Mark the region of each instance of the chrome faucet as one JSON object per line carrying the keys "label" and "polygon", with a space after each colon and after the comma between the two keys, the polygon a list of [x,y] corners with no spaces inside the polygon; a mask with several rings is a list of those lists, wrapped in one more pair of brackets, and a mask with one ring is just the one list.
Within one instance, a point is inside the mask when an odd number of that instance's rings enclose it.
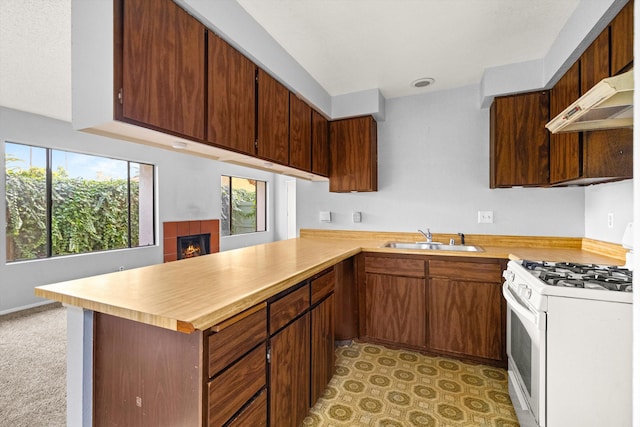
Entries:
{"label": "chrome faucet", "polygon": [[429,228],[427,228],[427,232],[426,233],[420,229],[416,230],[419,232],[425,237],[427,242],[431,243],[433,241],[432,237],[432,233],[431,233]]}
{"label": "chrome faucet", "polygon": [[458,236],[460,236],[461,244],[461,245],[465,245],[465,235],[462,233],[458,233]]}

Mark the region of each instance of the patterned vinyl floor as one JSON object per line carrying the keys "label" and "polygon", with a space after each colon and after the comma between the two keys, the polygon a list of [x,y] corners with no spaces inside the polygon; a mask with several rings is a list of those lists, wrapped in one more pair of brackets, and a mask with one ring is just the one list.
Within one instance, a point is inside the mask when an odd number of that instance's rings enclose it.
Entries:
{"label": "patterned vinyl floor", "polygon": [[451,427],[476,426],[515,427],[519,425],[508,393],[507,374],[503,369],[481,365],[474,365],[447,358],[426,356],[418,353],[402,350],[393,350],[380,346],[354,342],[351,346],[338,348],[336,372],[323,396],[311,410],[302,425],[306,427],[353,427],[360,426],[393,427]]}

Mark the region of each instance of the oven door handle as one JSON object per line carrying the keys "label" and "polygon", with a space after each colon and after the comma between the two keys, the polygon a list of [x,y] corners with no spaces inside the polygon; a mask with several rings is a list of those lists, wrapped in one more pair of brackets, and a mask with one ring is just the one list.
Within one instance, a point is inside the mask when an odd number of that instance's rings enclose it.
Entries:
{"label": "oven door handle", "polygon": [[534,313],[533,313],[517,301],[512,294],[510,290],[507,282],[505,282],[502,289],[502,293],[508,304],[512,309],[518,316],[523,318],[533,325],[538,325],[537,319]]}

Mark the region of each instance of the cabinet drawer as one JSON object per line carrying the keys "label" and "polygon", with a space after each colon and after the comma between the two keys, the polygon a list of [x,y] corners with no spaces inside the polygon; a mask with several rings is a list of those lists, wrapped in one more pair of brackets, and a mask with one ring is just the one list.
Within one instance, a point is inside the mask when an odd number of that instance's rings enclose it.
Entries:
{"label": "cabinet drawer", "polygon": [[265,341],[267,333],[266,318],[266,304],[262,304],[246,311],[224,322],[220,325],[214,326],[214,330],[219,327],[219,332],[214,332],[208,339],[208,373],[210,378],[245,354],[260,343]]}
{"label": "cabinet drawer", "polygon": [[250,353],[213,380],[208,383],[208,424],[212,427],[222,426],[234,414],[253,396],[266,385],[266,344],[263,344]]}
{"label": "cabinet drawer", "polygon": [[439,277],[452,278],[458,280],[490,282],[501,283],[501,267],[499,263],[480,263],[466,262],[429,260],[429,277]]}
{"label": "cabinet drawer", "polygon": [[311,304],[315,304],[326,296],[334,290],[335,282],[335,274],[333,269],[320,276],[316,278],[311,281]]}
{"label": "cabinet drawer", "polygon": [[378,257],[367,256],[365,259],[365,272],[400,276],[425,278],[425,261],[420,259],[406,258],[400,258]]}
{"label": "cabinet drawer", "polygon": [[274,333],[293,319],[300,314],[309,309],[310,305],[309,285],[305,285],[275,301],[270,304],[270,323],[269,327],[270,335]]}
{"label": "cabinet drawer", "polygon": [[257,427],[265,427],[267,424],[267,409],[266,390],[264,390],[233,420],[225,427],[242,427],[246,426]]}

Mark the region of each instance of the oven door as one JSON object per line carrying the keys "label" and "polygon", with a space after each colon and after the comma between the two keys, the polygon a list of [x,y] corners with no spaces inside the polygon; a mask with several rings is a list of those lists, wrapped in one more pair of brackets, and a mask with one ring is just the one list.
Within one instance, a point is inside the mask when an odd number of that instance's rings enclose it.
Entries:
{"label": "oven door", "polygon": [[544,393],[545,389],[546,319],[546,313],[538,312],[527,305],[509,285],[508,281],[503,286],[503,294],[507,302],[507,352],[508,358],[509,380],[519,402],[513,401],[515,408],[519,403],[521,410],[518,416],[532,417],[532,421],[520,420],[522,425],[526,425],[532,422],[541,427],[546,425]]}

